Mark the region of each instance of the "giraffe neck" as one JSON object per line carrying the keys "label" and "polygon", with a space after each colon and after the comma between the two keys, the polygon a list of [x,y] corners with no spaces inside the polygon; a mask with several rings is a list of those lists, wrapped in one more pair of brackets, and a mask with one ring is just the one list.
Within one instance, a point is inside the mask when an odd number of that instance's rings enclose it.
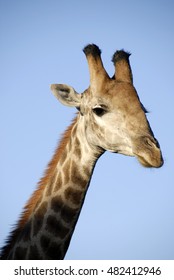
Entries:
{"label": "giraffe neck", "polygon": [[80,114],[66,132],[51,162],[45,175],[41,180],[38,188],[29,201],[25,208],[26,209],[22,216],[17,228],[14,232],[8,246],[7,245],[9,253],[8,256],[9,259],[63,259],[65,255],[81,210],[85,196],[96,161],[102,153],[102,151],[91,148],[84,136],[84,128],[83,123],[78,121],[80,117]]}

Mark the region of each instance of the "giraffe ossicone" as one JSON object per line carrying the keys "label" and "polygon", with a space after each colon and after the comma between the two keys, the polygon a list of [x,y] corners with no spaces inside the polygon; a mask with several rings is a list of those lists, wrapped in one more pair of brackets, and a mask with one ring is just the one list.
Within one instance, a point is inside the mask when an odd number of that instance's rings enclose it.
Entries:
{"label": "giraffe ossicone", "polygon": [[101,58],[101,51],[96,45],[92,44],[86,46],[83,50],[86,56],[89,68],[90,78],[90,86],[83,93],[79,94],[70,86],[62,84],[55,84],[51,85],[51,90],[58,100],[65,105],[76,107],[79,112],[77,116],[65,132],[53,157],[48,166],[43,177],[40,181],[36,190],[28,201],[20,218],[15,228],[7,240],[6,244],[1,251],[1,259],[63,259],[67,250],[83,204],[89,184],[96,162],[105,151],[109,151],[122,154],[136,157],[143,166],[148,167],[161,167],[163,163],[162,155],[158,141],[155,138],[146,116],[144,107],[141,103],[133,84],[133,78],[129,58],[130,54],[122,50],[115,53],[112,60],[114,64],[115,70],[114,76],[110,78],[103,65]]}

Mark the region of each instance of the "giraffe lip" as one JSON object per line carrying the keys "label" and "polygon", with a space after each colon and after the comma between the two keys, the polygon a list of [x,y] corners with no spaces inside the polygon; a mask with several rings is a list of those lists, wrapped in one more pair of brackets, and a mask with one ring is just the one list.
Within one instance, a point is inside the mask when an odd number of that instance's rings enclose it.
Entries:
{"label": "giraffe lip", "polygon": [[164,162],[162,157],[159,159],[154,159],[154,160],[150,162],[142,156],[138,155],[136,155],[137,158],[141,165],[145,166],[143,167],[152,168],[158,168],[162,167],[162,166]]}
{"label": "giraffe lip", "polygon": [[144,157],[138,155],[136,156],[141,165],[143,165],[145,167],[149,167],[150,168],[154,166],[151,164],[147,161],[146,161]]}

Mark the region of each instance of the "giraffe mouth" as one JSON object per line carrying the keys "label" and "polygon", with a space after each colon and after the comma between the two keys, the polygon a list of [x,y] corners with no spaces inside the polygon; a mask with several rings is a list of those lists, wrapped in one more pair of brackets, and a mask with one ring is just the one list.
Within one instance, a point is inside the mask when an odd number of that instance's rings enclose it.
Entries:
{"label": "giraffe mouth", "polygon": [[154,166],[147,161],[141,156],[137,156],[137,158],[141,165],[145,167],[149,167],[149,168]]}
{"label": "giraffe mouth", "polygon": [[159,159],[155,159],[151,160],[151,162],[146,159],[145,157],[138,155],[136,155],[137,158],[141,165],[148,168],[160,168],[163,164],[164,163],[162,157]]}

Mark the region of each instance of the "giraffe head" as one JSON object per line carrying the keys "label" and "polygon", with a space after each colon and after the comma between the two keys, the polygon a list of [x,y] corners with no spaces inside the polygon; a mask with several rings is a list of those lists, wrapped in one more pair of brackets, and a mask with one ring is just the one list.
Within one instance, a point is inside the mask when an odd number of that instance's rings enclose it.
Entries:
{"label": "giraffe head", "polygon": [[62,84],[54,84],[50,86],[53,93],[64,105],[77,107],[80,112],[79,121],[84,123],[85,129],[85,136],[89,144],[94,148],[100,147],[103,151],[107,150],[113,152],[136,157],[143,166],[148,167],[162,167],[163,161],[161,151],[157,140],[155,139],[146,116],[146,110],[140,101],[133,83],[132,71],[129,62],[129,53],[124,52],[123,50],[115,52],[112,60],[115,67],[115,72],[114,77],[110,78],[103,66],[101,58],[101,50],[94,44],[86,46],[83,50],[87,58],[90,75],[90,84],[89,88],[79,95],[72,87]]}

